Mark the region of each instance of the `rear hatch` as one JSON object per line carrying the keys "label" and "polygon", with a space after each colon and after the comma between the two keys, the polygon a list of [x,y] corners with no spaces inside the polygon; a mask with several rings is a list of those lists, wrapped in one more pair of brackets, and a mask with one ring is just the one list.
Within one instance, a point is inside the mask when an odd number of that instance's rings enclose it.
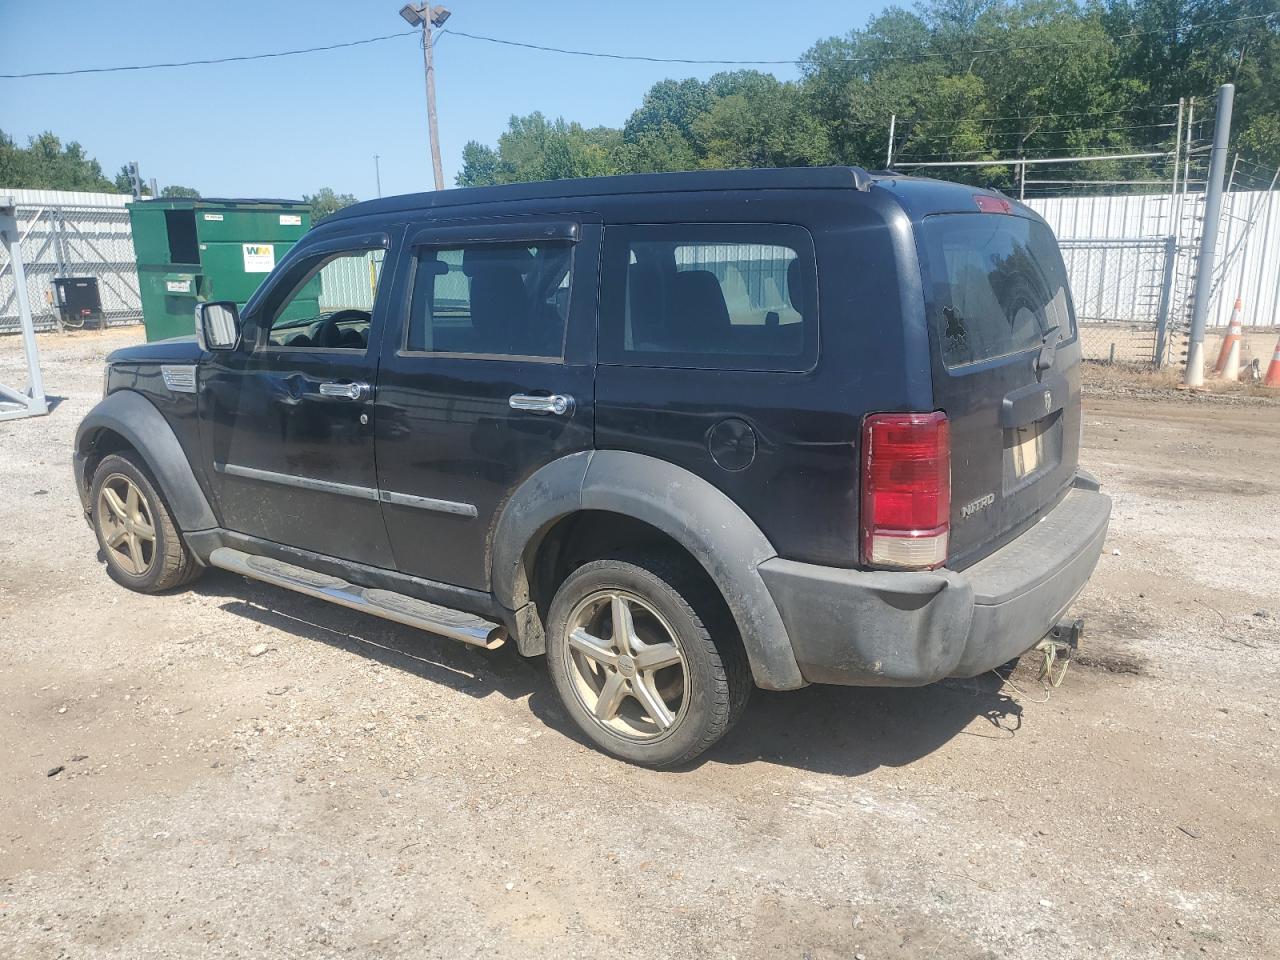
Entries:
{"label": "rear hatch", "polygon": [[1011,210],[1007,213],[967,212],[934,214],[921,219],[917,227],[932,348],[932,373],[936,406],[948,414],[951,431],[951,528],[947,566],[962,570],[1024,531],[1057,502],[1076,474],[1080,431],[1079,356],[1074,314],[1064,264],[1049,227],[1000,199],[994,206]]}

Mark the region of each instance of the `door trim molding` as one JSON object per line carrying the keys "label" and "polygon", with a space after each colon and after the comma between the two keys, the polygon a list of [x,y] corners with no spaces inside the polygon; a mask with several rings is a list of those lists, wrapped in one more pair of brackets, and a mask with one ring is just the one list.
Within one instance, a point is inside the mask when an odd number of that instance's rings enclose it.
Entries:
{"label": "door trim molding", "polygon": [[410,507],[474,519],[478,514],[476,506],[472,504],[382,490],[375,488],[277,472],[230,463],[215,462],[214,467],[217,472],[233,476],[318,492],[331,493],[366,500]]}
{"label": "door trim molding", "polygon": [[230,463],[214,463],[215,471],[228,475],[314,491],[338,494],[366,500],[378,501],[378,491],[374,488],[282,473]]}
{"label": "door trim molding", "polygon": [[412,507],[469,518],[476,518],[478,514],[477,507],[470,503],[451,501],[383,490],[379,492],[381,501],[395,505]]}

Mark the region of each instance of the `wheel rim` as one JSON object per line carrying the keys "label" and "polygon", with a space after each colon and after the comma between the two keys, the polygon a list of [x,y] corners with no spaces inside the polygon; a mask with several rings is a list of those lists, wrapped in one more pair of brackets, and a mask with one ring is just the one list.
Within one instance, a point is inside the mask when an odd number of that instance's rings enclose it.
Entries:
{"label": "wheel rim", "polygon": [[678,725],[686,710],[688,698],[688,666],[675,631],[661,614],[642,598],[624,590],[597,591],[580,602],[568,616],[565,658],[568,676],[577,699],[597,724],[612,733],[634,741],[649,741],[664,738]]}
{"label": "wheel rim", "polygon": [[131,479],[121,474],[112,474],[101,485],[96,512],[97,520],[108,557],[122,570],[134,576],[142,576],[151,568],[155,558],[155,526],[145,495]]}

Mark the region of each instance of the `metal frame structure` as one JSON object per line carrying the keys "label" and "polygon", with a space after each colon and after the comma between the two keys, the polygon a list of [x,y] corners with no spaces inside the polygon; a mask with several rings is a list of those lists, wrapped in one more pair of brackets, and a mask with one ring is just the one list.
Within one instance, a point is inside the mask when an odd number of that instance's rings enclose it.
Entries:
{"label": "metal frame structure", "polygon": [[16,205],[12,197],[2,197],[0,201],[0,238],[8,254],[10,266],[13,272],[29,382],[24,392],[0,383],[0,421],[47,414],[49,410],[43,387],[33,321],[31,313],[21,252],[21,238],[16,217]]}
{"label": "metal frame structure", "polygon": [[[1207,315],[1231,264],[1239,254],[1261,208],[1261,197],[1253,203],[1246,219],[1245,234],[1220,256],[1217,246],[1219,222],[1224,218],[1223,197],[1227,182],[1225,165],[1234,87],[1227,83],[1218,89],[1211,121],[1197,98],[1181,99],[1178,103],[1161,105],[1160,109],[1176,110],[1176,118],[1143,126],[1173,129],[1167,149],[1041,157],[1007,156],[993,159],[915,160],[901,158],[896,140],[905,126],[895,114],[890,120],[887,157],[889,169],[914,170],[997,167],[1014,169],[1020,199],[1025,201],[1028,187],[1066,188],[1075,186],[1167,188],[1167,211],[1158,217],[1159,225],[1148,235],[1121,240],[1113,237],[1075,238],[1068,245],[1083,249],[1096,240],[1096,248],[1149,250],[1151,258],[1164,257],[1158,293],[1152,290],[1154,343],[1151,361],[1157,366],[1175,360],[1169,341],[1175,336],[1187,336],[1187,383],[1198,384]],[[1131,179],[1028,179],[1028,169],[1099,161],[1137,161],[1142,172]],[[1196,132],[1207,122],[1214,124],[1212,144]],[[1153,162],[1163,169],[1166,163],[1169,176],[1152,178]],[[1276,187],[1280,173],[1271,178],[1268,192]],[[1239,162],[1232,165],[1232,183]]]}
{"label": "metal frame structure", "polygon": [[[139,285],[128,210],[123,206],[49,200],[35,202],[18,197],[16,208],[30,309],[37,332],[79,328],[72,319],[62,317],[54,294],[53,281],[59,277],[94,276],[98,281],[102,302],[101,325],[112,326],[141,322],[142,314]],[[0,255],[0,336],[20,333],[21,325],[8,259]]]}

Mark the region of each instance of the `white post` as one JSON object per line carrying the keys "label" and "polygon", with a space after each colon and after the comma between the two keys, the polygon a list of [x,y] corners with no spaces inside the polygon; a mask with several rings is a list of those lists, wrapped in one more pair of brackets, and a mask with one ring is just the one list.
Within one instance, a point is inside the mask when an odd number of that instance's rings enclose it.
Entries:
{"label": "white post", "polygon": [[1224,84],[1219,88],[1204,210],[1204,217],[1197,264],[1187,363],[1183,380],[1187,387],[1200,387],[1204,384],[1203,344],[1212,286],[1212,277],[1222,203],[1226,161],[1235,87],[1231,84]]}
{"label": "white post", "polygon": [[0,384],[0,420],[47,414],[48,410],[39,367],[38,351],[21,253],[21,237],[17,226],[15,205],[11,198],[2,198],[0,202],[0,236],[10,258],[28,371],[28,388],[24,394]]}

